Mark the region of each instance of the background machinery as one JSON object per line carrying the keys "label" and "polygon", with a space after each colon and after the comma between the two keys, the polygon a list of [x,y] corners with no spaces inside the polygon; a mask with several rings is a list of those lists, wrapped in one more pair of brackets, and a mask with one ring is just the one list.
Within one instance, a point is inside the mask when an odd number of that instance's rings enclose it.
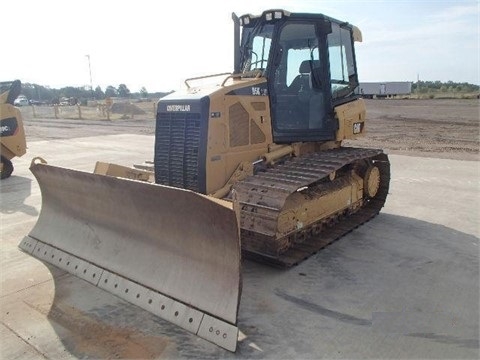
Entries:
{"label": "background machinery", "polygon": [[[233,16],[235,27],[234,73],[185,80],[186,89],[171,94],[159,100],[156,122],[154,166],[154,184],[137,180],[149,178],[143,173],[116,165],[99,164],[93,174],[48,165],[41,159],[33,159],[31,168],[41,187],[43,203],[37,225],[19,246],[28,253],[64,269],[200,336],[232,351],[237,347],[237,318],[241,288],[241,252],[258,260],[282,267],[290,267],[310,256],[321,248],[375,216],[381,209],[387,196],[390,176],[388,158],[381,150],[344,147],[341,141],[363,135],[365,131],[365,104],[355,93],[358,82],[354,48],[354,41],[361,41],[361,33],[356,27],[320,14],[296,14],[281,10],[268,10],[257,16]],[[194,86],[195,82],[212,77],[221,81],[210,85]]]}
{"label": "background machinery", "polygon": [[6,82],[0,82],[0,140],[1,148],[0,153],[1,157],[0,172],[0,179],[8,178],[12,173],[14,168],[11,159],[17,156],[20,157],[26,153],[26,140],[23,125],[23,121],[21,113],[14,105],[15,99],[20,95],[21,89],[21,82],[18,80]]}

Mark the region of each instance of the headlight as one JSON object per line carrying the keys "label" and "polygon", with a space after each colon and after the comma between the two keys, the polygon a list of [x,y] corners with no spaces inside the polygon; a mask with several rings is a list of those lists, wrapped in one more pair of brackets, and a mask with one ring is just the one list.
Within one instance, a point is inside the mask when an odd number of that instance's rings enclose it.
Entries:
{"label": "headlight", "polygon": [[265,21],[281,20],[282,18],[290,16],[290,13],[287,11],[280,9],[272,9],[264,11],[262,15],[264,16]]}
{"label": "headlight", "polygon": [[248,25],[250,22],[250,17],[247,15],[245,15],[240,18],[240,24],[241,26],[246,25]]}

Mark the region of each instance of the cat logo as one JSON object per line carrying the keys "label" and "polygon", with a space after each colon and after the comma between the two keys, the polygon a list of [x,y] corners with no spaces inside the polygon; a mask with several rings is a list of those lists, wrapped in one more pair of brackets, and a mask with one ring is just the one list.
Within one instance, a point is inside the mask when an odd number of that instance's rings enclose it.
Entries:
{"label": "cat logo", "polygon": [[353,124],[353,134],[357,134],[361,133],[362,128],[362,124],[364,123],[358,122]]}

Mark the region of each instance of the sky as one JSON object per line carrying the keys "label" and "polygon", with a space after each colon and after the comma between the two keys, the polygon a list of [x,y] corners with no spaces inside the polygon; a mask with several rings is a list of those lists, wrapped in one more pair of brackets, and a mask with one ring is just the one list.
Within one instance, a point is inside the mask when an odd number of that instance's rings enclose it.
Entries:
{"label": "sky", "polygon": [[103,90],[110,85],[116,87],[123,83],[134,93],[144,87],[150,92],[175,90],[184,87],[183,82],[186,78],[233,71],[233,25],[230,14],[260,14],[263,10],[280,8],[293,12],[321,13],[355,25],[361,29],[364,42],[356,44],[357,66],[360,81],[450,81],[480,84],[480,2],[476,0],[246,0],[239,1],[191,0],[156,1],[152,0],[87,0],[77,1],[45,0],[23,0],[22,2],[4,1],[0,7],[0,17],[3,31],[0,62],[0,81],[17,80],[57,88],[68,86],[90,86],[90,68],[93,87],[100,86]]}

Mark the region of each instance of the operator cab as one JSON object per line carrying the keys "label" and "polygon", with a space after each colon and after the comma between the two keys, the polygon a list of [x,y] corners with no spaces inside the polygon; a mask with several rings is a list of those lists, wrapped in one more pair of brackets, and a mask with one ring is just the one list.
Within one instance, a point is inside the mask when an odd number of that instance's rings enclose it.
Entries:
{"label": "operator cab", "polygon": [[239,23],[243,29],[236,69],[243,77],[258,76],[259,73],[267,78],[274,142],[279,143],[302,141],[326,141],[334,139],[338,125],[335,119],[334,106],[357,99],[354,90],[358,85],[358,81],[353,42],[362,39],[359,30],[351,25],[320,14],[289,13],[283,10],[269,10],[258,16],[245,15],[239,18]]}

